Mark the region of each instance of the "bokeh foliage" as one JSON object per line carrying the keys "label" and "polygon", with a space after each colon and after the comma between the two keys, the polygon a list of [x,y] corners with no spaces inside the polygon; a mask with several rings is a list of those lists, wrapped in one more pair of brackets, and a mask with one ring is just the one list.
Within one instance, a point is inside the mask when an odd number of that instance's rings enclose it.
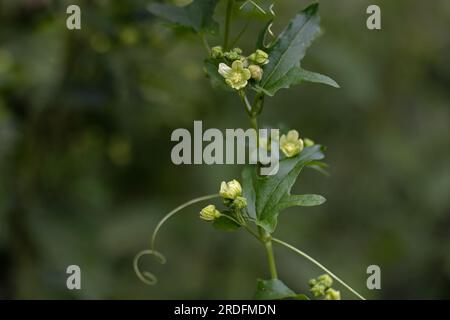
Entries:
{"label": "bokeh foliage", "polygon": [[[267,276],[264,253],[250,238],[217,232],[197,219],[197,208],[192,208],[164,227],[159,245],[169,260],[163,268],[147,260],[161,281],[154,288],[143,285],[134,274],[131,265],[133,255],[148,244],[152,229],[163,214],[187,199],[216,191],[221,181],[239,177],[239,166],[175,166],[170,161],[171,131],[182,126],[191,129],[194,120],[202,120],[207,127],[227,128],[248,127],[247,120],[237,97],[211,88],[202,68],[204,53],[201,41],[189,32],[168,28],[146,10],[149,1],[94,0],[90,1],[4,0],[0,2],[0,298],[247,298],[253,295],[256,277]],[[367,0],[321,1],[320,13],[326,34],[315,42],[302,64],[306,68],[331,75],[340,84],[341,90],[307,83],[268,100],[261,121],[283,128],[292,128],[328,147],[327,155],[331,176],[324,179],[307,170],[295,190],[324,194],[328,203],[313,209],[289,208],[276,234],[306,250],[371,298],[450,298],[450,74],[448,26],[450,22],[450,1],[376,1],[382,8],[382,31],[369,31],[365,26]],[[316,276],[320,271],[281,248],[276,248],[282,275],[295,291],[306,291],[308,279]],[[280,31],[295,12],[305,7],[309,1],[278,1],[275,7],[277,15],[273,31]],[[81,265],[83,290],[70,293],[65,286],[65,268],[71,264]],[[378,263],[382,270],[382,291],[365,292],[366,266]],[[65,26],[66,6],[75,2],[82,7],[82,31],[68,31]],[[265,18],[258,14],[239,44],[249,52]],[[215,20],[223,21],[224,1],[220,1]],[[245,24],[245,15],[235,23]]]}

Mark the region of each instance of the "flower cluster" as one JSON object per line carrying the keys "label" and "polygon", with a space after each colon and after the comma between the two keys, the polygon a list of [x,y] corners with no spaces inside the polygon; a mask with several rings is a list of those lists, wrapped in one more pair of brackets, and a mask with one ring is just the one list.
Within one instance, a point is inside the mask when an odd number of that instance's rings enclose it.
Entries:
{"label": "flower cluster", "polygon": [[[255,139],[259,138],[259,150],[267,151],[271,151],[272,147],[272,143],[275,142],[279,147],[279,148],[286,158],[291,158],[296,156],[306,147],[311,147],[316,143],[310,139],[306,138],[300,139],[298,131],[294,130],[290,130],[287,134],[283,134],[280,138],[278,135],[268,135],[267,132],[263,131],[259,133],[255,133]],[[250,154],[251,161],[257,161],[258,157],[258,148],[252,147]],[[278,158],[278,153],[276,155]]]}
{"label": "flower cluster", "polygon": [[236,90],[240,90],[244,88],[248,85],[249,81],[253,81],[257,82],[261,80],[263,75],[263,71],[262,66],[269,62],[269,57],[267,53],[259,49],[247,57],[242,55],[242,50],[238,47],[224,53],[222,46],[216,46],[211,49],[211,58],[220,61],[218,69],[218,73],[224,78],[226,83],[232,88]]}
{"label": "flower cluster", "polygon": [[280,149],[287,158],[293,157],[297,155],[302,151],[304,147],[309,147],[315,144],[313,141],[307,138],[303,139],[299,138],[299,133],[295,130],[290,130],[286,135],[282,135],[280,139]]}
{"label": "flower cluster", "polygon": [[[229,211],[239,222],[243,222],[241,211],[247,207],[247,202],[246,198],[242,197],[242,188],[240,183],[236,179],[228,182],[223,181],[221,184],[219,194],[222,199],[224,203],[231,211]],[[215,205],[209,205],[201,210],[200,214],[200,218],[207,221],[212,221],[222,216],[222,213],[216,209]]]}
{"label": "flower cluster", "polygon": [[323,300],[341,300],[340,292],[332,288],[333,280],[328,274],[325,274],[320,276],[315,279],[311,279],[309,282],[310,288],[311,293],[317,298],[323,298]]}

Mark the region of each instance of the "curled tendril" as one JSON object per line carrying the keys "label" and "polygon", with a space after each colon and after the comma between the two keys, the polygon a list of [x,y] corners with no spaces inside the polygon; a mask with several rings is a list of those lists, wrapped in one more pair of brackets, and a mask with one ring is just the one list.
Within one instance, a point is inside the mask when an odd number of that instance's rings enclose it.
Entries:
{"label": "curled tendril", "polygon": [[[272,15],[272,19],[266,28],[266,32],[272,37],[272,41],[271,41],[266,44],[266,39],[267,35],[268,34],[264,35],[263,44],[262,44],[265,48],[269,48],[273,43],[273,41],[276,37],[272,29],[274,18],[275,20],[276,14],[274,10],[274,5],[276,4],[272,3],[269,7],[268,12],[262,8],[259,4],[252,0],[247,0],[240,6],[239,10],[241,10],[249,4],[255,9],[255,8],[259,11],[265,15],[269,14]],[[235,44],[245,31],[247,29],[248,25],[246,25],[237,38],[234,42],[233,44]]]}
{"label": "curled tendril", "polygon": [[[269,8],[269,11],[273,17],[274,19],[276,16],[276,14],[274,10],[273,11],[274,5],[274,3],[272,3]],[[274,38],[275,38],[275,36],[272,30],[273,23],[273,19],[272,22],[268,27],[268,31],[270,35]]]}
{"label": "curled tendril", "polygon": [[157,278],[153,273],[146,271],[141,271],[140,267],[139,266],[139,260],[144,256],[149,255],[153,256],[157,259],[160,264],[164,264],[166,263],[166,259],[162,254],[157,251],[153,250],[143,250],[136,255],[133,262],[134,271],[139,278],[140,280],[149,285],[155,285],[157,282]]}
{"label": "curled tendril", "polygon": [[170,212],[161,219],[155,228],[151,239],[151,249],[154,250],[155,248],[155,244],[157,235],[160,229],[165,222],[174,215],[181,210],[195,203],[215,198],[219,197],[218,193],[213,195],[209,195],[193,199],[179,206]]}
{"label": "curled tendril", "polygon": [[[251,5],[266,16],[269,12],[271,16],[272,14],[272,19],[268,25],[266,30],[269,35],[273,38],[275,38],[275,35],[272,29],[273,23],[275,19],[276,15],[275,11],[273,8],[275,7],[275,3],[272,3],[269,7],[269,11],[268,13],[259,5],[254,1],[250,0],[246,0],[240,7],[239,10],[243,10],[242,9],[249,4]],[[266,39],[267,35],[265,35],[263,40],[263,44],[262,44],[265,48],[269,48],[271,46],[273,42],[271,41],[266,44]],[[240,37],[242,35],[239,35],[239,39]]]}
{"label": "curled tendril", "polygon": [[[269,8],[269,11],[272,16],[271,22],[270,20],[269,23],[266,28],[266,32],[264,35],[262,43],[263,47],[266,48],[266,49],[271,47],[274,42],[276,37],[272,29],[273,24],[276,16],[276,14],[273,8],[274,8],[274,4],[272,3]],[[272,39],[268,42],[266,41],[267,35],[268,34],[270,35]]]}
{"label": "curled tendril", "polygon": [[254,1],[252,0],[248,0],[246,1],[241,5],[239,9],[241,10],[248,4],[252,5],[254,7],[262,13],[265,14],[267,14],[265,10]]}
{"label": "curled tendril", "polygon": [[155,250],[155,243],[157,235],[162,225],[170,218],[178,212],[187,207],[193,204],[203,201],[215,198],[220,197],[217,193],[213,195],[209,195],[193,199],[179,206],[164,216],[159,222],[155,228],[152,235],[150,247],[150,250],[143,250],[136,255],[133,262],[134,271],[141,281],[149,285],[155,285],[157,282],[157,277],[153,273],[146,271],[142,271],[139,267],[139,261],[143,256],[147,255],[151,255],[157,258],[158,262],[162,264],[166,264],[166,258],[159,252]]}

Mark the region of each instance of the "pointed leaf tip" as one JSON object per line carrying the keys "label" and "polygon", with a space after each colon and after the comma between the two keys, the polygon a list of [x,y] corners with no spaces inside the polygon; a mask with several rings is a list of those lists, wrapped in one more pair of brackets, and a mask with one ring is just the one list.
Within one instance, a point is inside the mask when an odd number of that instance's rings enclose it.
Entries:
{"label": "pointed leaf tip", "polygon": [[304,12],[308,14],[312,15],[318,12],[319,8],[319,3],[317,2],[318,3],[314,3],[310,5],[301,12]]}

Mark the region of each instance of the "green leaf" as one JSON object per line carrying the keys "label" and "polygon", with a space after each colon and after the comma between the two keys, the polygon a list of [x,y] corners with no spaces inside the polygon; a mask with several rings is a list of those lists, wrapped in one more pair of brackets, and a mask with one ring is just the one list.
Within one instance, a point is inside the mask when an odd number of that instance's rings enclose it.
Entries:
{"label": "green leaf", "polygon": [[247,211],[250,217],[256,219],[256,224],[262,227],[271,234],[274,231],[277,223],[277,218],[280,211],[293,205],[317,205],[324,202],[324,197],[314,195],[292,196],[290,193],[292,187],[302,169],[307,165],[313,161],[320,160],[324,158],[321,145],[316,145],[305,148],[298,156],[281,160],[279,164],[279,169],[276,175],[268,176],[258,176],[256,166],[244,168],[243,175],[243,192],[248,204]]}
{"label": "green leaf", "polygon": [[314,161],[307,165],[307,167],[315,170],[328,177],[329,176],[330,176],[329,172],[327,170],[328,166],[326,163],[319,161]]}
{"label": "green leaf", "polygon": [[296,70],[297,75],[296,80],[298,81],[291,84],[298,84],[301,82],[309,82],[325,84],[336,88],[340,88],[339,84],[336,81],[329,77],[325,75],[323,75],[319,73],[308,71],[304,69],[298,68],[300,69]]}
{"label": "green leaf", "polygon": [[227,218],[227,217],[222,216],[213,221],[213,227],[219,230],[225,231],[229,231],[228,232],[237,230],[240,226],[240,225],[233,221]]}
{"label": "green leaf", "polygon": [[249,217],[256,220],[257,219],[256,204],[256,194],[257,186],[256,184],[258,179],[257,174],[255,169],[251,167],[245,167],[242,172],[242,181],[243,195],[247,200],[247,206],[246,210]]}
{"label": "green leaf", "polygon": [[258,300],[276,300],[290,298],[296,298],[298,295],[284,284],[283,282],[277,279],[273,279],[269,280],[257,279],[257,290],[255,294],[254,298]]}
{"label": "green leaf", "polygon": [[318,4],[312,4],[295,16],[291,22],[278,37],[275,44],[269,53],[270,62],[264,67],[264,74],[261,83],[261,87],[265,89],[273,87],[294,68],[299,68],[301,59],[304,57],[307,48],[311,45],[312,41],[321,33],[320,25],[320,18],[318,14]]}
{"label": "green leaf", "polygon": [[214,21],[213,16],[216,6],[219,0],[194,0],[192,3],[186,6],[182,7],[157,3],[154,3],[148,6],[148,10],[155,15],[164,19],[176,25],[190,29],[196,32],[200,32],[204,31],[209,32],[215,32],[218,28],[218,24]]}
{"label": "green leaf", "polygon": [[323,196],[312,194],[309,194],[305,195],[286,195],[278,204],[276,208],[276,210],[280,211],[287,208],[295,206],[306,206],[304,207],[313,206],[317,206],[323,204],[326,200]]}
{"label": "green leaf", "polygon": [[309,82],[325,84],[336,88],[340,88],[336,81],[329,77],[321,74],[305,70],[299,67],[294,67],[284,76],[279,79],[277,82],[272,82],[264,87],[263,89],[266,94],[270,96],[274,96],[277,91],[284,88],[289,88],[294,85],[297,85],[303,82]]}

